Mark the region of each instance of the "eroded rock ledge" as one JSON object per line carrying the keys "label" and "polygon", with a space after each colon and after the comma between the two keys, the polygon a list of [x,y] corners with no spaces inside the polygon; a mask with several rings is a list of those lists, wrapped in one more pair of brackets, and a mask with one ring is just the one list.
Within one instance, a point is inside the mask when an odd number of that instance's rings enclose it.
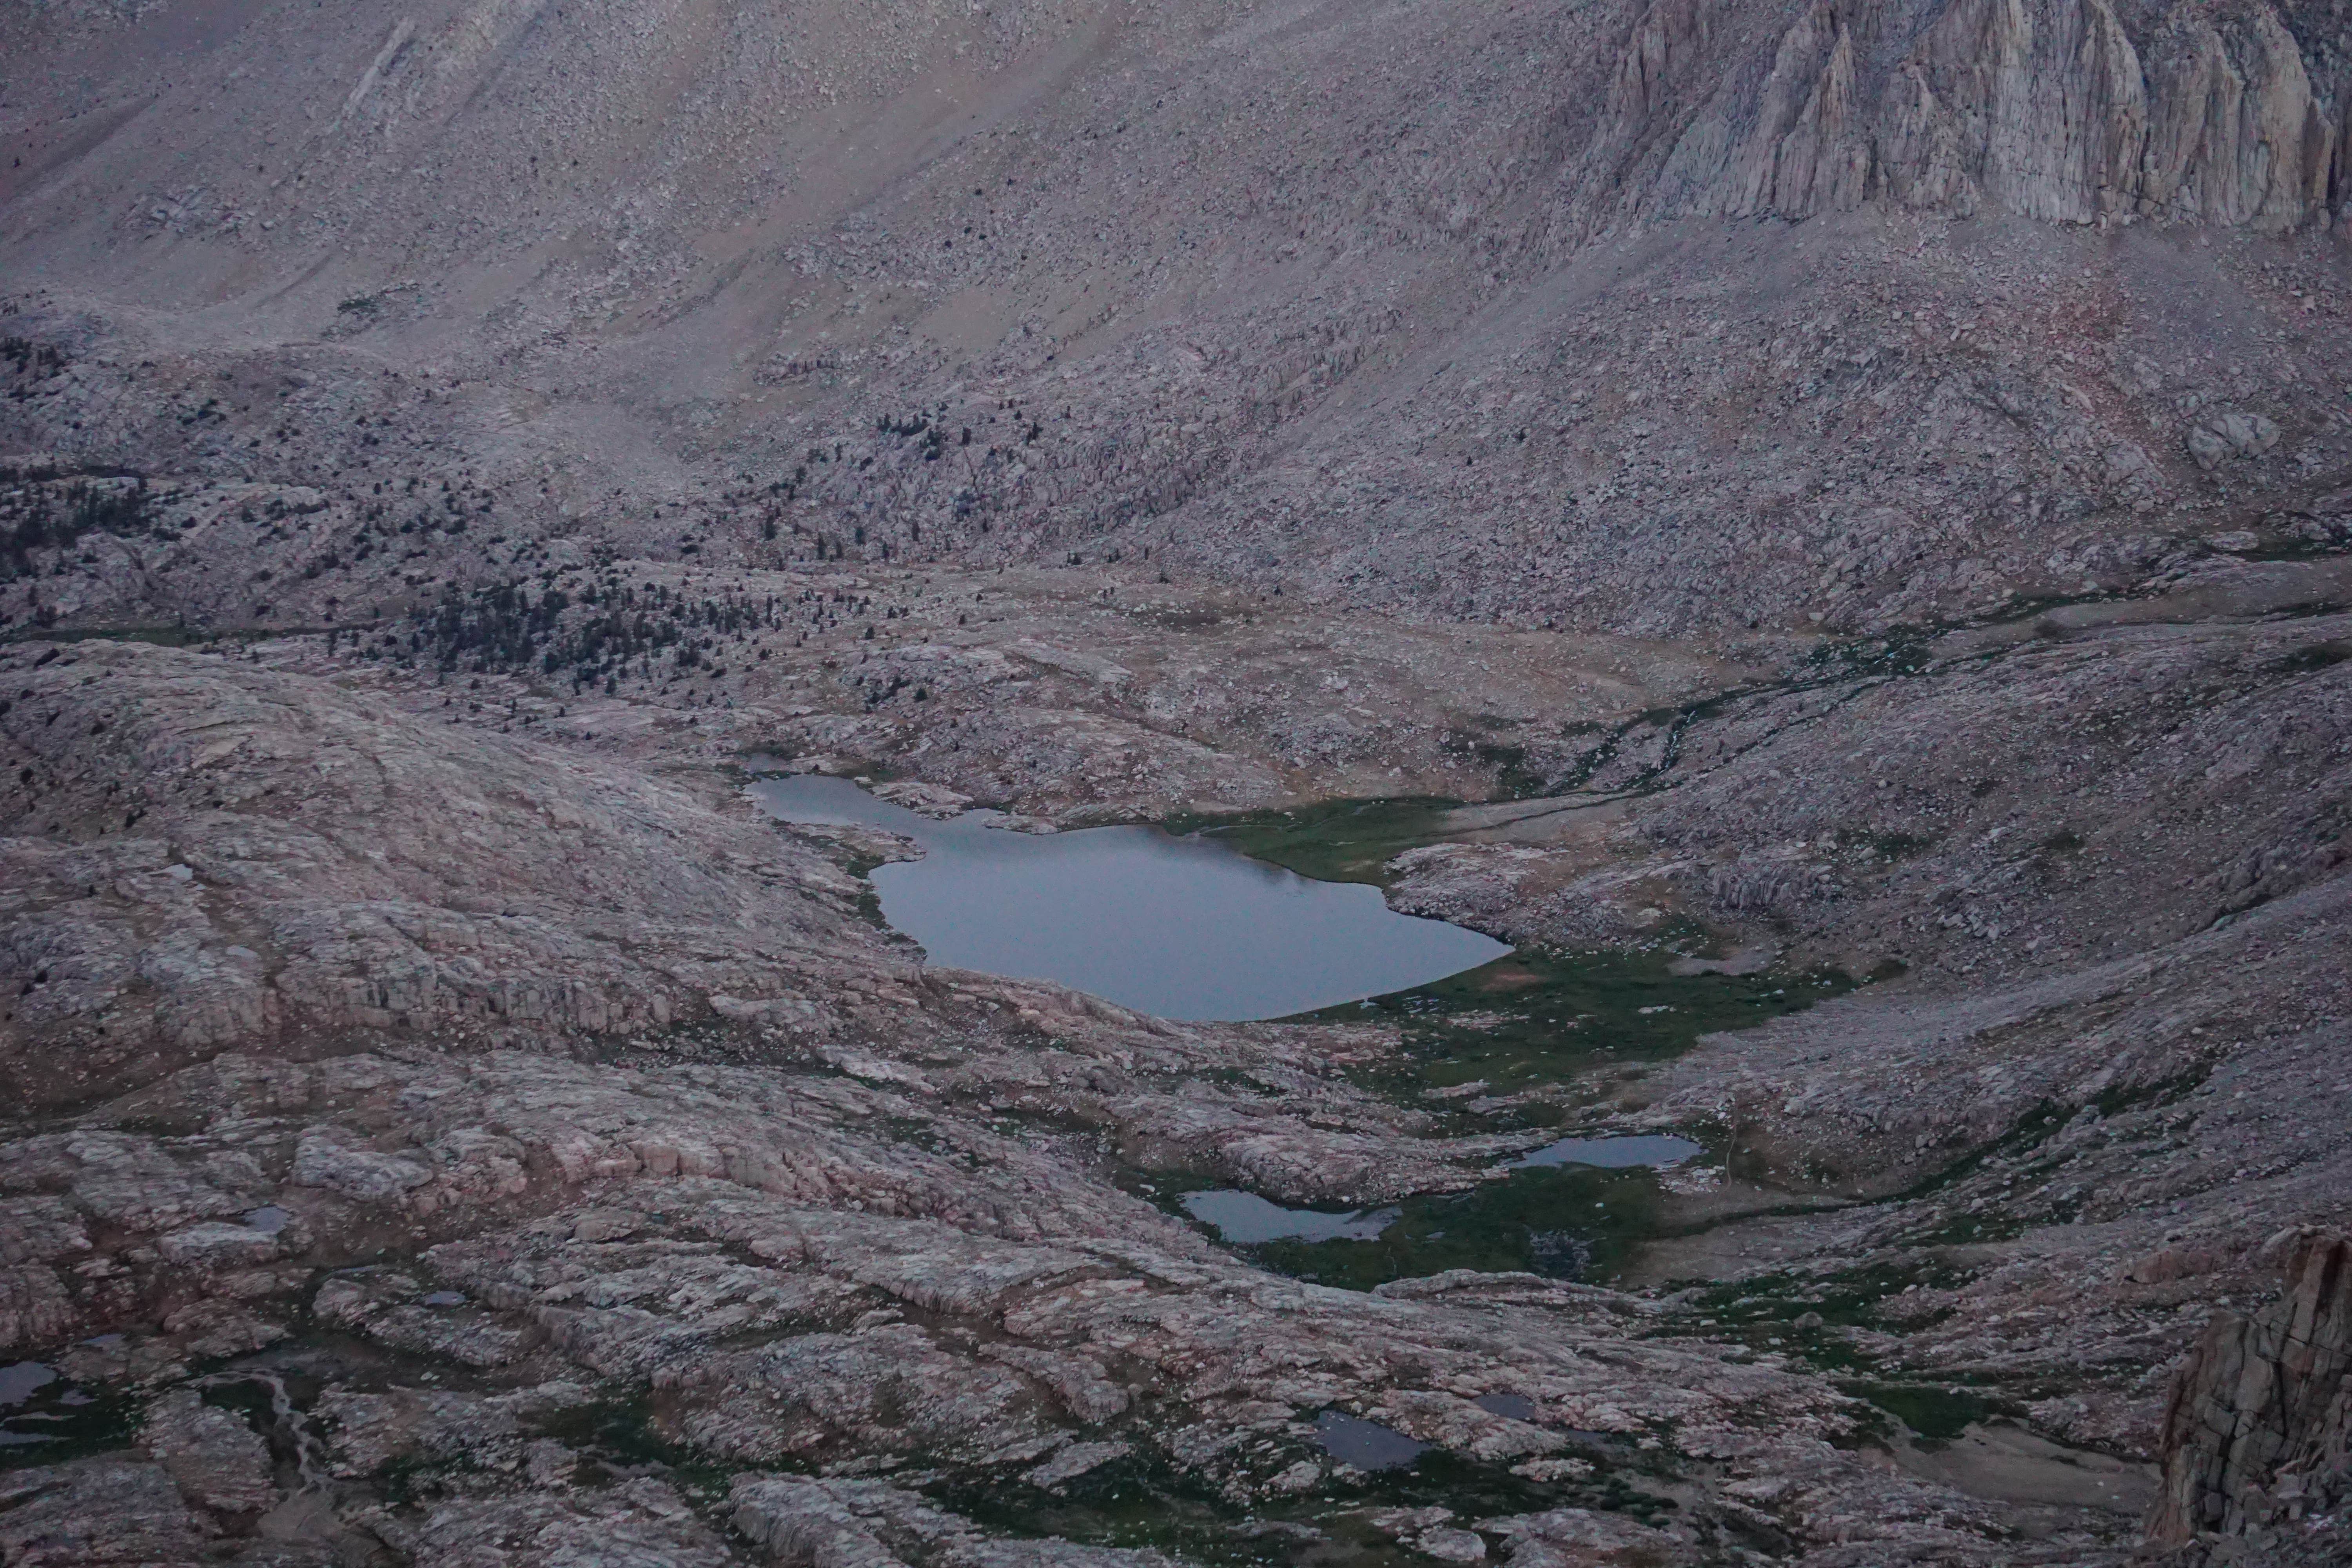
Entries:
{"label": "eroded rock ledge", "polygon": [[2352,1554],[2352,1527],[2342,1511],[2352,1500],[2352,1236],[2306,1230],[2284,1233],[2268,1245],[2273,1257],[2284,1257],[2284,1288],[2281,1297],[2252,1314],[2225,1313],[2215,1320],[2178,1376],[2165,1420],[2166,1485],[2150,1530],[2154,1542],[2179,1547],[2185,1563],[2340,1563]]}

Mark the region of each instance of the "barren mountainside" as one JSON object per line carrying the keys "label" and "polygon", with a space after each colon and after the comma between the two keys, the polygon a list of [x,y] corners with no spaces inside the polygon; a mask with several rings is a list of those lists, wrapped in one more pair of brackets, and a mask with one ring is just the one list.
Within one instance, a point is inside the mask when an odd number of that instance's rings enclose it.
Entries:
{"label": "barren mountainside", "polygon": [[[1132,3],[44,0],[0,21],[0,1563],[862,1568],[1532,1568],[2341,1563],[2352,1559],[2352,9],[2326,4]],[[1160,823],[1512,942],[1494,965],[1296,1020],[1177,1023],[1055,984],[943,965],[883,919],[877,870],[928,852],[887,826],[778,820],[744,786],[756,773],[852,777],[896,805],[1041,833]],[[1700,1151],[1632,1167],[1572,1150],[1629,1137]],[[1294,1225],[1250,1237],[1206,1216],[1205,1194]]]}

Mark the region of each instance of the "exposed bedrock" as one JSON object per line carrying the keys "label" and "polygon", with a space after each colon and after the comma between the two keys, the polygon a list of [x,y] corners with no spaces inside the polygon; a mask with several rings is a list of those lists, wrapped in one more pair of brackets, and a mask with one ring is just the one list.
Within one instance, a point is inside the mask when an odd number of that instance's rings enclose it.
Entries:
{"label": "exposed bedrock", "polygon": [[2340,1512],[2352,1492],[2352,1237],[2305,1229],[2282,1233],[2265,1249],[2284,1264],[2284,1293],[2252,1315],[2224,1314],[2213,1322],[2177,1376],[2164,1420],[2165,1486],[2149,1531],[2157,1544],[2184,1547],[2183,1559],[2287,1564],[2341,1563],[2352,1552],[2352,1534]]}
{"label": "exposed bedrock", "polygon": [[[2203,1568],[2346,1562],[2352,1081],[2352,21],[2341,1],[948,0],[682,7],[659,0],[78,0],[0,12],[0,1565],[446,1568],[2115,1568],[2153,1550]],[[763,767],[861,781],[927,814],[981,804],[1030,831],[1228,817],[1234,842],[1528,946],[1481,973],[1305,1022],[1175,1024],[1044,983],[941,968],[880,922],[874,868],[921,847],[879,829],[772,820],[743,787]],[[1555,1165],[1630,1134],[1672,1167]]]}
{"label": "exposed bedrock", "polygon": [[2346,23],[2325,4],[2156,9],[2071,4],[1302,6],[1276,17],[1223,4],[970,12],[913,3],[677,28],[633,1],[320,12],[272,3],[207,16],[209,47],[177,55],[162,16],[28,11],[1,25],[10,52],[72,51],[74,70],[25,80],[0,114],[24,161],[0,172],[12,353],[0,446],[198,479],[154,503],[172,539],[99,540],[89,582],[0,585],[0,616],[309,624],[404,612],[526,552],[559,564],[603,549],[702,564],[1109,562],[1412,615],[1672,637],[1881,628],[2145,580],[2207,536],[2338,540],[2352,525],[2345,415]]}
{"label": "exposed bedrock", "polygon": [[1959,216],[1988,209],[2063,222],[2190,221],[2284,230],[2341,214],[2352,147],[2340,51],[2341,15],[2329,5],[2114,6],[2098,0],[1954,0],[1949,5],[1808,5],[1775,34],[1717,6],[1665,0],[1642,17],[1622,58],[1595,153],[1622,149],[1620,163],[1595,163],[1646,212],[1801,217],[1881,200]]}

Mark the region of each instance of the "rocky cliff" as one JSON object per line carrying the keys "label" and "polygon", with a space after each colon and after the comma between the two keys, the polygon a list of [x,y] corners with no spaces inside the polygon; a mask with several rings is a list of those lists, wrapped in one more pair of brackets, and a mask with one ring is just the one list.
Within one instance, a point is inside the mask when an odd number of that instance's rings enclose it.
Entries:
{"label": "rocky cliff", "polygon": [[1644,214],[1801,217],[1878,201],[1956,216],[1992,210],[2065,223],[2201,222],[2281,231],[2330,221],[2345,208],[2352,135],[2344,89],[2341,12],[2325,5],[2280,12],[2265,5],[2113,7],[2100,0],[1954,0],[1943,5],[1809,5],[1778,31],[1743,25],[1728,7],[1668,0],[1643,15],[1624,49],[1586,177],[1591,203],[1621,190]]}
{"label": "rocky cliff", "polygon": [[2225,1314],[2214,1321],[2177,1378],[2165,1420],[2166,1484],[2149,1531],[2154,1543],[2187,1547],[2189,1560],[2286,1563],[2341,1563],[2352,1550],[2352,1529],[2340,1511],[2352,1498],[2352,1237],[2307,1232],[2284,1234],[2271,1245],[2285,1253],[2284,1294],[2252,1316]]}

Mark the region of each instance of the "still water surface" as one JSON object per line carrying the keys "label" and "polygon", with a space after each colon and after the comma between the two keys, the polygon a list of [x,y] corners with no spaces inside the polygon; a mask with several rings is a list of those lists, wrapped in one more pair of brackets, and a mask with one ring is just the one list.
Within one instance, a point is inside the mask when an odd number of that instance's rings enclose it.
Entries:
{"label": "still water surface", "polygon": [[1190,1216],[1214,1228],[1222,1240],[1234,1245],[1255,1245],[1289,1238],[1315,1242],[1340,1239],[1373,1240],[1402,1215],[1400,1207],[1336,1213],[1279,1205],[1257,1194],[1231,1189],[1190,1192],[1178,1201]]}
{"label": "still water surface", "polygon": [[787,821],[876,826],[914,839],[925,851],[920,860],[883,865],[870,874],[886,921],[923,945],[932,963],[1004,975],[1050,980],[1159,1016],[1196,1021],[1275,1018],[1427,984],[1507,954],[1507,944],[1444,922],[1396,914],[1370,885],[1318,882],[1251,858],[1210,838],[1175,837],[1152,826],[1116,826],[1037,836],[992,827],[972,816],[940,822],[873,797],[845,779],[803,776],[757,781],[750,789],[767,811]]}
{"label": "still water surface", "polygon": [[1314,1421],[1315,1440],[1333,1458],[1364,1471],[1377,1471],[1409,1466],[1431,1447],[1387,1426],[1332,1410],[1324,1410]]}
{"label": "still water surface", "polygon": [[1528,1168],[1578,1164],[1607,1169],[1663,1168],[1678,1164],[1705,1152],[1702,1144],[1672,1135],[1633,1135],[1600,1138],[1564,1138],[1512,1161],[1508,1168]]}
{"label": "still water surface", "polygon": [[[1189,1216],[1212,1227],[1229,1245],[1260,1245],[1283,1239],[1316,1243],[1337,1240],[1375,1240],[1403,1215],[1400,1206],[1338,1213],[1281,1205],[1255,1194],[1232,1188],[1188,1192],[1178,1202]],[[1672,1135],[1645,1135],[1561,1139],[1507,1163],[1507,1170],[1577,1165],[1610,1170],[1672,1167],[1706,1152],[1699,1143]]]}

